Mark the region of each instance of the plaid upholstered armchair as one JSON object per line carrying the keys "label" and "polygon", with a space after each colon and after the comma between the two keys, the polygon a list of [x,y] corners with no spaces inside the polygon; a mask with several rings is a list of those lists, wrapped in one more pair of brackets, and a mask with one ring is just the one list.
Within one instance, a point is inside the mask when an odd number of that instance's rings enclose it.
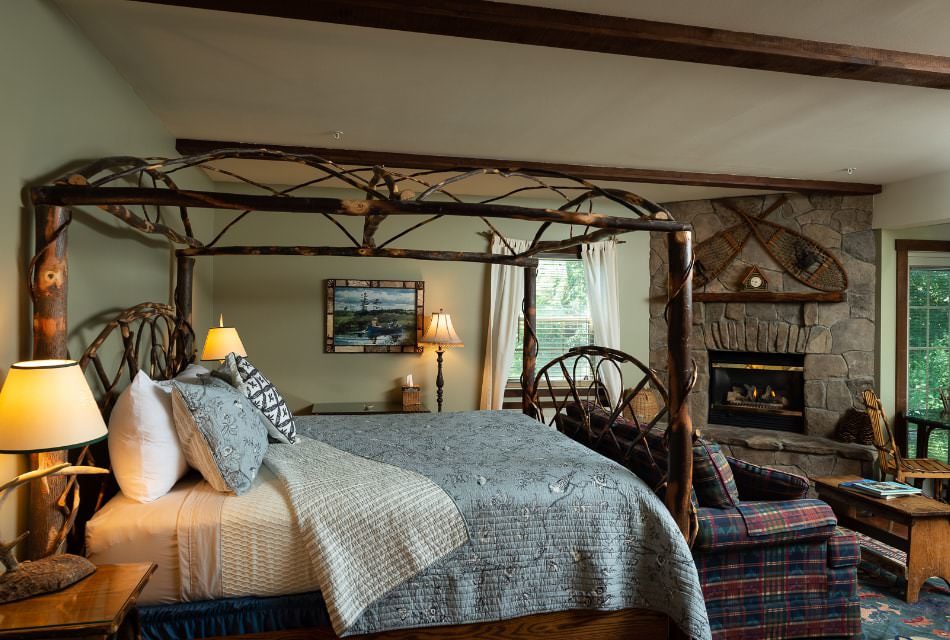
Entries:
{"label": "plaid upholstered armchair", "polygon": [[715,639],[722,640],[777,638],[852,638],[861,634],[860,609],[857,593],[857,567],[861,555],[855,536],[838,528],[832,509],[822,501],[805,498],[809,483],[804,478],[723,456],[717,445],[700,441],[694,449],[694,484],[699,504],[697,511],[698,529],[693,550]]}
{"label": "plaid upholstered armchair", "polygon": [[[726,457],[717,444],[699,439],[693,449],[693,500],[697,527],[692,547],[715,640],[754,640],[788,638],[853,638],[861,634],[860,608],[857,593],[857,567],[861,554],[854,534],[839,529],[831,508],[822,501],[807,498],[808,482],[805,478]],[[662,434],[641,431],[636,423],[620,418],[610,426],[612,437],[603,437],[609,419],[604,410],[588,402],[565,407],[566,413],[556,421],[560,431],[638,473],[649,486],[657,486],[658,474],[665,474],[665,440]]]}

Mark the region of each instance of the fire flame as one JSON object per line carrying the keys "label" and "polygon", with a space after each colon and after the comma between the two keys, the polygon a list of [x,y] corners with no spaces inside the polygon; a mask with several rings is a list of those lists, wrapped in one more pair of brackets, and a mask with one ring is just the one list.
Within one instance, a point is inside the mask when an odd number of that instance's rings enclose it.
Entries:
{"label": "fire flame", "polygon": [[766,386],[764,390],[760,391],[757,385],[749,385],[747,388],[748,396],[747,396],[750,401],[757,402],[774,402],[777,400],[778,396],[775,390],[770,387],[772,386]]}

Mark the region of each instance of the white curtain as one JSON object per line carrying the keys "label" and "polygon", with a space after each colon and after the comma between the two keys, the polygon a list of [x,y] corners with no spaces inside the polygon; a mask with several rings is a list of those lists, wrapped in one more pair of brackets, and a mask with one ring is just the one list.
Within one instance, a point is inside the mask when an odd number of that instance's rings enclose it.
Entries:
{"label": "white curtain", "polygon": [[[616,240],[607,241],[583,245],[581,251],[588,292],[588,298],[595,342],[600,346],[616,349],[620,349],[620,321],[618,275],[616,257]],[[600,369],[603,381],[607,389],[611,405],[615,406],[621,395],[621,376],[614,365],[605,363]]]}
{"label": "white curtain", "polygon": [[[508,379],[508,373],[513,363],[519,323],[518,318],[522,308],[524,284],[524,271],[521,267],[493,264],[491,268],[490,293],[485,360],[483,375],[480,409],[501,409],[504,401],[504,392]],[[492,237],[491,252],[499,254],[510,254],[508,247],[497,234]],[[526,240],[506,239],[508,245],[516,252],[523,252],[529,248],[531,242]]]}

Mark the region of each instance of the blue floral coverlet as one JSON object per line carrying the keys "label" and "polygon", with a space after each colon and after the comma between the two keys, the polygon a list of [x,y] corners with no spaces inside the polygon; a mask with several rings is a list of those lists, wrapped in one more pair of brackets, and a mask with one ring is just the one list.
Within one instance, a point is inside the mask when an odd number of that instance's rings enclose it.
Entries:
{"label": "blue floral coverlet", "polygon": [[630,471],[522,414],[504,410],[454,413],[359,416],[309,416],[298,419],[299,432],[348,452],[417,472],[443,488],[455,501],[468,526],[470,542],[377,600],[348,631],[347,635],[403,628],[490,621],[558,610],[644,608],[663,612],[694,638],[711,638],[697,571],[685,541],[662,502]]}

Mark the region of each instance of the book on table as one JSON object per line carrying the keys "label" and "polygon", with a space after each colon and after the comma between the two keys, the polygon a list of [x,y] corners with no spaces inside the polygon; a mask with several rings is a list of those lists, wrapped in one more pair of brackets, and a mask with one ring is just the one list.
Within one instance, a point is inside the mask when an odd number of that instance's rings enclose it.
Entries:
{"label": "book on table", "polygon": [[856,481],[852,481],[840,483],[840,487],[851,489],[876,497],[886,499],[909,495],[916,495],[921,493],[921,489],[902,483],[887,481],[878,481],[866,479]]}

